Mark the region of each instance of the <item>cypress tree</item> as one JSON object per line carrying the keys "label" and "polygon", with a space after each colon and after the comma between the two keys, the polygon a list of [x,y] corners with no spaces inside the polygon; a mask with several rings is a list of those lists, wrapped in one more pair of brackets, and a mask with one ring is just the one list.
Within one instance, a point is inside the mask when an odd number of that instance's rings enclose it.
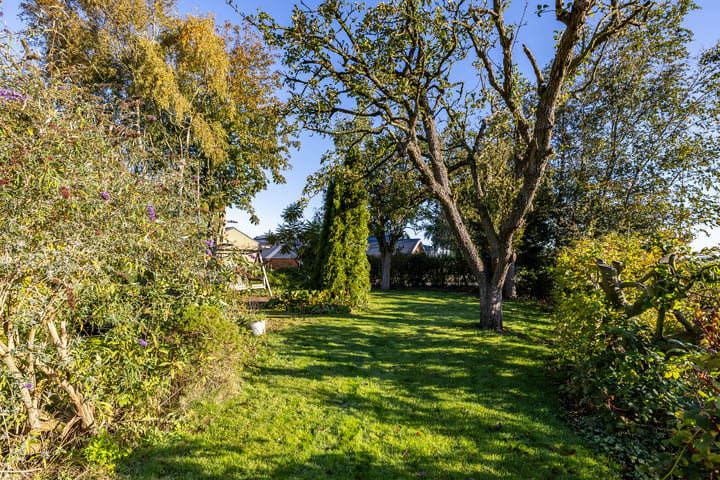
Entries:
{"label": "cypress tree", "polygon": [[357,163],[358,152],[352,149],[346,156],[342,170],[331,179],[326,193],[323,225],[318,247],[318,258],[312,282],[316,288],[329,291],[351,306],[357,306],[365,303],[370,289],[369,273],[370,267],[366,256],[369,214],[367,206],[367,194],[360,179],[354,174],[353,164]]}

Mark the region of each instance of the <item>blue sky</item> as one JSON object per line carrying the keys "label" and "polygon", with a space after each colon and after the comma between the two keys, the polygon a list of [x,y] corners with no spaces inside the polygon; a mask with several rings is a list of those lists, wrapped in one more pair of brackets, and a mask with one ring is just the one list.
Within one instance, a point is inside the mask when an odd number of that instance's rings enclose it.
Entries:
{"label": "blue sky", "polygon": [[[291,152],[292,170],[286,172],[287,183],[282,185],[272,185],[265,191],[258,194],[253,203],[261,222],[258,226],[249,223],[249,214],[236,209],[228,210],[228,220],[236,223],[229,224],[251,236],[259,235],[274,229],[281,221],[281,213],[286,206],[300,197],[307,177],[319,168],[321,155],[332,147],[332,141],[315,135],[304,134],[299,137],[301,149]],[[720,38],[720,32],[717,26],[720,19],[720,0],[698,0],[696,3],[703,9],[689,14],[686,24],[694,33],[695,39],[691,47],[692,51],[697,52],[715,45]],[[529,1],[526,16],[530,26],[520,31],[520,43],[528,43],[542,66],[552,52],[548,49],[543,50],[542,45],[552,45],[552,29],[556,27],[550,19],[539,22],[533,12],[535,3]],[[239,22],[240,16],[223,0],[179,0],[179,9],[181,13],[203,13],[211,12],[221,21]],[[295,2],[288,0],[236,0],[237,8],[246,13],[255,13],[260,7],[282,24],[289,24],[291,7]],[[0,8],[6,13],[0,20],[0,26],[4,22],[11,31],[19,30],[20,24],[16,17],[20,0],[0,0]],[[720,243],[720,230],[716,230],[711,237],[700,237],[695,245],[699,248]],[[321,199],[317,198],[310,201],[309,214],[321,205]],[[525,2],[516,0],[513,4],[521,12]],[[306,0],[307,4],[320,3],[313,0]]]}

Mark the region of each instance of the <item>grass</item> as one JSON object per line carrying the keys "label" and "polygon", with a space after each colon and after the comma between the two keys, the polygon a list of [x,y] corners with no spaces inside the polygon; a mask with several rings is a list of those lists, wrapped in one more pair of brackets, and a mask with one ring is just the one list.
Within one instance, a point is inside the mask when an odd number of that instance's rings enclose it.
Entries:
{"label": "grass", "polygon": [[362,314],[312,319],[269,319],[275,326],[267,336],[268,346],[257,369],[249,375],[240,395],[220,403],[209,401],[196,407],[194,430],[135,452],[120,470],[122,479],[192,480],[261,479],[532,479],[609,479],[621,476],[609,462],[591,453],[562,421],[563,411],[548,375],[549,348],[546,341],[550,327],[548,319],[531,306],[519,303],[505,305],[506,334],[476,330],[477,300],[463,295],[429,292],[373,293],[371,308]]}

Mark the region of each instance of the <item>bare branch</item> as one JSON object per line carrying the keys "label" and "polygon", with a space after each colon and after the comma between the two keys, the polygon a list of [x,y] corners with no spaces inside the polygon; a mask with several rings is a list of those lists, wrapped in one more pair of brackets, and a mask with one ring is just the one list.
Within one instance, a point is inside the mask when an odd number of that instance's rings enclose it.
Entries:
{"label": "bare branch", "polygon": [[503,53],[503,89],[506,95],[510,96],[513,89],[514,81],[514,70],[512,50],[512,42],[513,38],[511,33],[507,30],[501,12],[503,7],[501,0],[493,0],[493,8],[496,12],[495,23]]}
{"label": "bare branch", "polygon": [[545,88],[545,81],[542,72],[529,48],[523,43],[523,49],[526,55],[530,61],[536,76],[536,78],[539,94],[541,95]]}

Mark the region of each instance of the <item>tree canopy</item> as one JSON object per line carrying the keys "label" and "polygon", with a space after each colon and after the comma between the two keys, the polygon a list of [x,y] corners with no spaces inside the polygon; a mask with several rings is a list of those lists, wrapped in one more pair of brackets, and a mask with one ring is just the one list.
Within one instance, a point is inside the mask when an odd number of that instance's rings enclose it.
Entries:
{"label": "tree canopy", "polygon": [[21,4],[29,29],[35,35],[48,69],[54,76],[71,75],[111,103],[127,103],[134,108],[136,115],[128,121],[118,120],[118,127],[132,136],[144,131],[148,148],[156,148],[163,152],[167,161],[181,166],[196,181],[200,204],[206,208],[223,213],[226,206],[235,206],[252,212],[251,200],[256,193],[266,187],[269,180],[283,182],[282,172],[288,165],[286,156],[289,128],[282,113],[283,105],[274,95],[279,76],[272,71],[273,56],[248,26],[217,25],[211,15],[177,15],[174,0],[157,2],[64,0],[28,0]]}
{"label": "tree canopy", "polygon": [[[590,1],[556,2],[555,18],[561,27],[550,66],[543,72],[527,45],[522,48],[534,66],[534,81],[523,80],[514,59],[517,25],[505,21],[505,3],[396,0],[370,7],[341,0],[333,0],[311,7],[303,4],[294,8],[290,27],[280,26],[264,13],[255,19],[271,45],[284,50],[283,62],[288,69],[286,83],[295,92],[289,104],[307,128],[331,134],[348,134],[334,128],[333,117],[339,113],[370,120],[367,125],[354,128],[359,135],[387,134],[410,160],[422,180],[442,208],[461,253],[478,278],[481,299],[481,327],[502,329],[501,290],[513,256],[513,240],[520,230],[554,150],[552,145],[557,107],[569,93],[566,89],[571,78],[586,64],[589,57],[613,36],[633,23],[644,21],[653,3],[636,1],[601,3]],[[467,229],[457,201],[460,195],[472,195],[469,200],[482,224],[490,254],[489,262],[482,259]],[[492,156],[487,133],[505,122],[509,127],[503,139],[508,146],[506,159]],[[473,187],[467,192],[458,191],[450,176],[463,174]],[[471,62],[473,71],[469,79],[453,76],[454,67]],[[501,199],[493,194],[502,189]]]}
{"label": "tree canopy", "polygon": [[596,55],[597,63],[593,71],[584,71],[575,82],[584,85],[593,76],[593,81],[581,94],[569,99],[559,112],[555,147],[559,154],[550,162],[553,202],[557,209],[553,216],[561,244],[578,232],[592,230],[601,235],[613,231],[642,233],[657,230],[659,226],[687,233],[697,224],[718,226],[720,221],[720,199],[709,191],[720,182],[720,109],[720,64],[708,60],[708,55],[692,59],[686,49],[692,34],[681,25],[689,6],[681,2],[654,13],[657,21],[649,23],[647,28],[634,28],[610,42]]}

